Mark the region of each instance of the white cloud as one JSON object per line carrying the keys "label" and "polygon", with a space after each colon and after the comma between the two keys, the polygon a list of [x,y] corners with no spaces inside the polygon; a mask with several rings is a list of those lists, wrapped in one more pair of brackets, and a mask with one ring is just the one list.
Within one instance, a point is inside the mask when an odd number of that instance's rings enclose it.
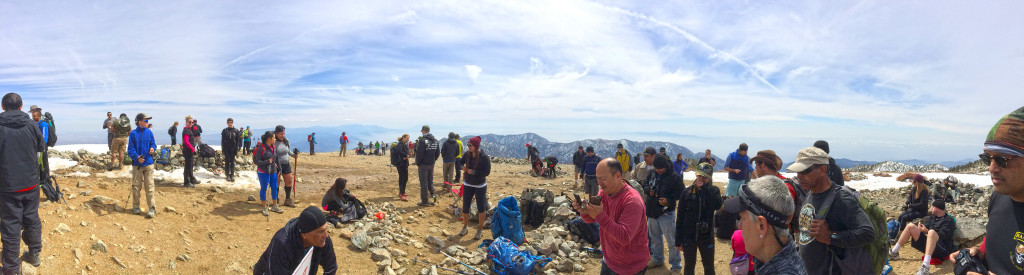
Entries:
{"label": "white cloud", "polygon": [[473,82],[477,82],[477,80],[482,70],[479,66],[473,65],[465,65],[466,72],[468,76]]}

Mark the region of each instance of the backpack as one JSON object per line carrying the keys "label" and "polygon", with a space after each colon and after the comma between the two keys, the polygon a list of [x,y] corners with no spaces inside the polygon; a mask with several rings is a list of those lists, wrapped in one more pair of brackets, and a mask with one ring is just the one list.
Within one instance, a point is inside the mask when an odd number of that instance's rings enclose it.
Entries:
{"label": "backpack", "polygon": [[523,244],[525,236],[522,227],[521,217],[522,217],[518,203],[514,196],[509,196],[501,200],[496,208],[496,212],[492,218],[491,225],[492,236],[499,238],[505,238],[516,244]]}
{"label": "backpack", "polygon": [[[367,212],[365,205],[359,200],[354,197],[349,196],[345,201],[345,205],[343,205],[344,211],[340,218],[341,222],[348,222],[348,221],[361,219],[366,216]],[[343,191],[347,193],[347,190]]]}
{"label": "backpack", "polygon": [[[841,269],[844,274],[880,274],[888,259],[889,244],[888,235],[881,232],[887,232],[886,215],[885,211],[875,203],[863,196],[858,192],[846,186],[840,186],[836,185],[833,190],[825,199],[822,207],[814,214],[816,219],[824,219],[831,207],[838,192],[848,192],[856,198],[859,206],[867,215],[872,224],[875,233],[875,238],[865,246],[857,248],[846,248],[846,259],[839,259],[835,258],[836,253],[832,251],[833,257],[832,261]],[[833,246],[829,246],[830,251]]]}
{"label": "backpack", "polygon": [[48,128],[47,147],[54,147],[57,141],[57,136],[56,132],[55,127],[51,113],[47,112],[44,115],[43,121],[48,124]]}
{"label": "backpack", "polygon": [[55,176],[48,176],[44,181],[40,183],[41,190],[47,198],[48,201],[57,202],[63,200],[63,193],[60,189],[60,187],[56,180]]}
{"label": "backpack", "polygon": [[628,180],[629,186],[635,190],[639,193],[641,197],[641,201],[646,202],[648,198],[647,192],[645,192],[642,186],[638,181],[634,180]]}
{"label": "backpack", "polygon": [[398,152],[397,148],[399,147],[395,146],[390,149],[390,154],[391,154],[390,158],[390,162],[392,166],[398,166],[402,159],[398,156],[397,152]]}
{"label": "backpack", "polygon": [[131,124],[130,120],[126,117],[120,117],[114,125],[115,127],[115,137],[127,137],[131,130]]}
{"label": "backpack", "polygon": [[547,208],[554,202],[554,196],[552,191],[544,189],[525,189],[519,199],[522,203],[522,223],[535,227],[539,227],[544,221]]}
{"label": "backpack", "polygon": [[312,135],[308,135],[307,137],[307,141],[310,142],[314,141],[313,140]]}
{"label": "backpack", "polygon": [[738,214],[730,214],[725,211],[716,211],[714,215],[714,221],[717,226],[715,233],[715,236],[720,239],[727,240],[731,239],[733,232],[737,230],[737,222]]}
{"label": "backpack", "polygon": [[200,157],[206,158],[210,158],[215,156],[216,152],[214,149],[207,144],[204,143],[199,145],[199,149],[198,152]]}
{"label": "backpack", "polygon": [[515,275],[536,274],[536,270],[541,268],[548,263],[552,259],[533,255],[526,251],[521,250],[514,242],[500,236],[489,243],[485,240],[479,247],[487,246],[487,257],[491,259],[492,265],[492,269],[496,274],[505,275]]}
{"label": "backpack", "polygon": [[157,161],[156,162],[163,165],[167,165],[169,161],[170,152],[170,148],[168,147],[164,147],[160,149],[160,151],[159,156]]}
{"label": "backpack", "polygon": [[[792,187],[796,195],[794,199],[794,209],[799,210],[804,203],[807,195],[806,191],[801,188],[794,180],[786,178],[783,182]],[[800,215],[796,214],[792,216],[790,224],[790,234],[793,236],[799,232],[800,224],[799,219]]]}
{"label": "backpack", "polygon": [[582,240],[592,245],[596,246],[600,240],[599,233],[599,226],[596,222],[592,223],[587,223],[583,221],[580,217],[576,217],[568,222],[566,225],[570,234],[574,235],[578,237]]}

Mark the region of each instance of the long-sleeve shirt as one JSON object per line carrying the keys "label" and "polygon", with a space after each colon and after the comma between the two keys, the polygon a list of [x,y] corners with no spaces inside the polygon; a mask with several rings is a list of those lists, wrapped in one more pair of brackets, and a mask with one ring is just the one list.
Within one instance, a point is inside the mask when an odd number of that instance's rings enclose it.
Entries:
{"label": "long-sleeve shirt", "polygon": [[[830,260],[834,253],[845,253],[845,248],[852,248],[861,247],[873,241],[876,233],[868,216],[860,207],[857,199],[847,191],[841,191],[840,186],[833,184],[827,191],[815,194],[809,194],[804,205],[797,213],[814,213],[811,215],[801,217],[801,219],[814,219],[823,208],[828,208],[824,218],[829,228],[836,236],[829,245],[819,242],[815,238],[808,236],[809,232],[801,230],[799,240],[808,240],[806,244],[802,245],[798,252],[806,265],[808,274],[828,274]],[[838,192],[831,205],[823,205],[830,192]]]}
{"label": "long-sleeve shirt", "polygon": [[184,145],[182,148],[183,152],[187,147],[187,150],[192,153],[195,153],[196,149],[195,148],[195,144],[192,143],[193,132],[191,128],[189,127],[184,127],[182,133],[182,144]]}
{"label": "long-sleeve shirt", "polygon": [[916,187],[911,189],[911,192],[909,192],[905,204],[907,205],[908,211],[914,211],[918,213],[927,213],[931,196],[930,192],[926,189],[921,191],[921,194],[915,199],[915,193],[917,192]]}
{"label": "long-sleeve shirt", "polygon": [[48,144],[49,132],[49,123],[48,123],[44,121],[39,121],[38,124],[40,128],[43,138],[43,140],[44,144]]}
{"label": "long-sleeve shirt", "polygon": [[[153,158],[149,151],[156,151],[155,138],[151,130],[147,128],[138,127],[129,133],[127,147],[127,154],[132,160],[133,165],[143,167],[148,166],[153,164]],[[144,157],[144,161],[141,163],[137,161],[140,156]]]}
{"label": "long-sleeve shirt", "polygon": [[645,213],[645,208],[639,193],[629,186],[627,182],[623,181],[624,186],[621,191],[613,195],[605,194],[603,188],[600,192],[602,212],[596,217],[592,217],[585,213],[580,216],[584,222],[589,223],[597,222],[600,228],[599,235],[604,252],[604,261],[611,270],[619,274],[635,274],[644,269],[650,258],[648,242],[647,219]]}

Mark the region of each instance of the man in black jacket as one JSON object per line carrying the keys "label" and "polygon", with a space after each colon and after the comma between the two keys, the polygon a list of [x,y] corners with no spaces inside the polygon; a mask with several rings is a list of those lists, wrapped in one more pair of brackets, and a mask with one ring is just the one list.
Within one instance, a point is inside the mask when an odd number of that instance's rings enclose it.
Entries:
{"label": "man in black jacket", "polygon": [[443,176],[444,182],[453,183],[455,182],[453,181],[455,170],[455,162],[459,152],[458,143],[454,132],[450,132],[447,139],[444,143],[441,148],[441,155],[443,162]]}
{"label": "man in black jacket", "polygon": [[27,113],[21,111],[22,100],[19,94],[9,93],[2,98],[2,107],[4,112],[0,114],[0,234],[2,241],[2,254],[3,274],[20,274],[20,262],[19,255],[22,238],[30,250],[22,258],[34,266],[40,266],[39,256],[42,247],[41,232],[41,223],[38,213],[40,195],[38,186],[40,169],[38,162],[38,154],[44,150],[45,143],[40,129]]}
{"label": "man in black jacket", "polygon": [[[310,206],[301,212],[299,217],[289,220],[284,227],[276,232],[267,248],[253,268],[253,275],[290,274],[317,274],[320,267],[324,268],[323,275],[334,275],[337,271],[336,258],[332,242],[326,229],[327,223],[326,216],[318,207]],[[307,273],[293,273],[299,266],[310,249],[312,254]]]}
{"label": "man in black jacket", "polygon": [[[721,207],[723,202],[719,188],[715,186],[709,181],[713,168],[710,164],[700,164],[696,172],[697,178],[692,185],[684,190],[678,201],[675,243],[678,250],[683,251],[684,263],[684,274],[690,275],[694,274],[697,250],[700,251],[702,264],[706,274],[714,274],[714,265],[715,243],[712,225],[715,211]],[[654,156],[655,160],[662,157]]]}
{"label": "man in black jacket", "polygon": [[573,159],[574,169],[575,175],[573,188],[577,187],[578,179],[580,179],[580,175],[583,171],[585,163],[584,158],[585,160],[586,154],[584,151],[584,147],[582,145],[578,147],[578,151],[573,154]]}
{"label": "man in black jacket", "polygon": [[664,262],[663,244],[667,243],[669,259],[672,271],[681,270],[679,250],[670,248],[675,245],[675,213],[677,200],[685,187],[681,176],[673,171],[673,167],[666,158],[655,158],[654,163],[654,174],[649,177],[653,184],[649,186],[644,185],[644,192],[648,193],[647,199],[644,203],[646,210],[648,235],[651,242],[651,249],[652,255],[651,260],[648,264],[648,268],[663,266]]}
{"label": "man in black jacket", "polygon": [[241,134],[237,128],[233,127],[233,118],[227,118],[227,127],[222,130],[221,143],[222,150],[225,160],[225,165],[224,170],[227,181],[234,182],[235,166],[235,160],[238,150],[238,145],[241,144]]}
{"label": "man in black jacket", "polygon": [[[837,165],[835,159],[830,156],[829,158],[828,171],[828,176],[831,181],[836,184],[840,186],[845,186],[845,180],[843,176],[841,168]],[[813,145],[813,146],[822,150],[827,154],[830,154],[830,151],[828,142],[823,140],[817,140]]]}
{"label": "man in black jacket", "polygon": [[[417,206],[431,206],[436,202],[436,198],[433,183],[434,164],[440,155],[439,145],[437,140],[430,132],[429,126],[425,125],[421,128],[422,136],[417,140],[415,152],[415,162],[418,167],[418,172],[420,184],[421,201]],[[428,201],[428,198],[432,198],[432,201]]]}
{"label": "man in black jacket", "polygon": [[948,215],[945,209],[945,201],[941,200],[937,200],[932,203],[930,211],[932,215],[922,223],[914,224],[907,224],[898,241],[888,254],[891,261],[899,258],[899,250],[909,239],[913,239],[911,246],[924,254],[922,266],[917,274],[928,274],[931,258],[942,259],[949,255],[955,248],[953,244],[954,233],[956,229],[955,223],[952,217]]}

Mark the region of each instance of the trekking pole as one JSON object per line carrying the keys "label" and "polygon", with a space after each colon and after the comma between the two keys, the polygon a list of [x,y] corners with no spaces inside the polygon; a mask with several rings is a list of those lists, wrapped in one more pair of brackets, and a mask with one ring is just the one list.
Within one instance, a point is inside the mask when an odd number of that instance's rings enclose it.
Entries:
{"label": "trekking pole", "polygon": [[457,270],[452,269],[432,264],[428,262],[424,261],[420,261],[418,260],[418,256],[414,258],[414,263],[421,263],[430,266],[457,273],[458,274],[460,274],[471,275],[475,273],[468,273],[463,271]]}
{"label": "trekking pole", "polygon": [[445,255],[446,257],[450,258],[463,265],[471,269],[472,270],[481,274],[487,275],[487,273],[480,271],[477,269],[453,257],[442,251],[441,250],[441,254]]}

